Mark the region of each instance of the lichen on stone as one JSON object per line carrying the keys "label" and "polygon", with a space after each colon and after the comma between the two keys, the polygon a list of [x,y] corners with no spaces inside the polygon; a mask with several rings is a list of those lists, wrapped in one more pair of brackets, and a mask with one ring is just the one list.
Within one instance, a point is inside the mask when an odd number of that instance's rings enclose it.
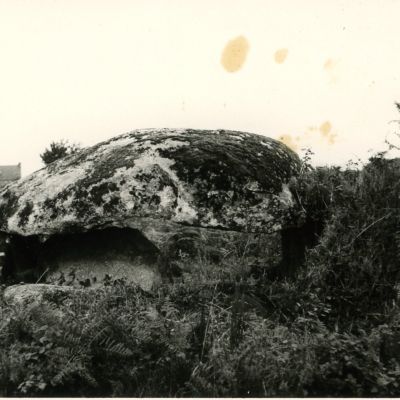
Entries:
{"label": "lichen on stone", "polygon": [[48,235],[113,226],[137,228],[138,221],[154,221],[160,225],[167,224],[186,225],[216,229],[265,232],[274,229],[279,229],[281,216],[294,204],[286,185],[290,178],[298,173],[300,164],[297,155],[283,144],[267,137],[248,133],[221,130],[215,131],[184,129],[148,129],[130,132],[85,149],[58,161],[7,187],[0,192],[0,230],[9,233],[24,235]]}

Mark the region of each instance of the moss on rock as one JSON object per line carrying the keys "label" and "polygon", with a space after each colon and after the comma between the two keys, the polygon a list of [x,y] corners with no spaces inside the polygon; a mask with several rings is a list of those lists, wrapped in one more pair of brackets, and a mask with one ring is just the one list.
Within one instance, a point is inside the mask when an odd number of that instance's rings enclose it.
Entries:
{"label": "moss on rock", "polygon": [[110,226],[138,228],[151,224],[175,224],[228,230],[265,232],[279,229],[283,216],[293,203],[287,185],[290,177],[297,174],[300,164],[298,156],[283,144],[267,137],[248,133],[229,131],[175,130],[164,129],[134,131],[103,142],[57,161],[24,179],[9,186],[0,193],[0,231],[23,235],[48,235],[70,232],[72,226],[75,231],[85,231]]}

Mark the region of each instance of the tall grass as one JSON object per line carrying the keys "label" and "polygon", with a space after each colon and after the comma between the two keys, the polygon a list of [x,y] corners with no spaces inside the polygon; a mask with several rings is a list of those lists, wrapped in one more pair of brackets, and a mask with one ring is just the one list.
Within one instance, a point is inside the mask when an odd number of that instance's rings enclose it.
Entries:
{"label": "tall grass", "polygon": [[230,243],[217,263],[204,247],[190,257],[181,254],[174,262],[180,274],[150,293],[120,282],[102,289],[73,292],[69,296],[46,295],[43,301],[21,306],[0,305],[0,396],[129,396],[133,397],[198,396],[214,397],[219,396],[398,396],[400,392],[400,356],[399,269],[400,241],[399,226],[400,172],[398,163],[385,160],[383,155],[377,155],[362,170],[333,168],[313,169],[305,166],[302,175],[292,182],[291,188],[306,216],[322,223],[323,229],[317,245],[307,250],[305,261],[290,278],[268,273],[280,263],[276,251],[269,252],[263,238],[254,237],[242,242]]}

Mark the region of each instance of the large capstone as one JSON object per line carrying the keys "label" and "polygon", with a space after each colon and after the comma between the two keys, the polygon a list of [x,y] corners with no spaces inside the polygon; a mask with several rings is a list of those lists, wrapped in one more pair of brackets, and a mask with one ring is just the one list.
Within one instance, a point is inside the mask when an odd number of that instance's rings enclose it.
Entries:
{"label": "large capstone", "polygon": [[[288,186],[289,179],[298,173],[300,166],[299,157],[281,142],[262,136],[248,133],[219,130],[215,131],[162,129],[134,131],[103,142],[57,161],[23,179],[4,188],[0,193],[0,231],[15,237],[37,237],[42,245],[48,241],[55,250],[46,258],[54,260],[47,265],[85,265],[89,277],[91,268],[108,268],[110,258],[112,265],[121,265],[121,257],[130,269],[148,262],[153,272],[154,259],[142,262],[133,261],[133,256],[117,256],[122,250],[103,249],[100,256],[94,249],[96,240],[87,246],[93,250],[85,250],[85,241],[68,235],[80,235],[110,228],[132,229],[140,233],[154,245],[154,254],[165,245],[172,236],[188,227],[209,230],[268,233],[280,230],[293,205],[293,198]],[[122,246],[136,250],[127,239]]]}

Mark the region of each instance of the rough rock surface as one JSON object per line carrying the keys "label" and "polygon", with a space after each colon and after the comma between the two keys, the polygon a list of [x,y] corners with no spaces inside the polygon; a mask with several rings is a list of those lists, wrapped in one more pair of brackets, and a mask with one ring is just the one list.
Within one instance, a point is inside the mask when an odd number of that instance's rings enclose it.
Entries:
{"label": "rough rock surface", "polygon": [[298,156],[282,143],[260,135],[231,131],[174,130],[164,129],[159,130],[138,130],[113,138],[55,162],[20,181],[7,186],[0,193],[0,231],[21,235],[49,235],[80,232],[112,226],[136,228],[158,245],[163,242],[164,232],[174,232],[178,226],[193,226],[238,231],[254,231],[267,232],[280,229],[281,218],[294,202],[287,186],[288,179],[299,171]]}
{"label": "rough rock surface", "polygon": [[10,272],[17,281],[59,283],[77,286],[96,286],[108,279],[122,279],[137,283],[145,290],[151,289],[171,265],[168,261],[171,257],[188,252],[198,237],[203,239],[199,247],[207,247],[208,243],[222,243],[217,233],[227,236],[241,232],[260,232],[267,233],[279,231],[287,212],[292,209],[293,199],[287,184],[290,178],[298,172],[301,165],[297,155],[280,142],[255,134],[231,131],[175,130],[163,129],[134,131],[103,142],[57,161],[18,182],[9,185],[0,191],[0,229],[9,239],[5,272]]}
{"label": "rough rock surface", "polygon": [[37,302],[42,302],[45,295],[66,295],[72,292],[74,288],[66,286],[62,286],[45,284],[23,284],[19,285],[13,285],[6,288],[3,294],[4,299],[8,304],[13,305],[23,305],[28,303]]}
{"label": "rough rock surface", "polygon": [[139,232],[128,228],[123,229],[110,228],[101,230],[79,234],[63,235],[55,235],[48,239],[40,248],[40,252],[37,263],[41,269],[47,271],[44,275],[44,280],[49,283],[72,285],[76,287],[89,287],[93,288],[112,283],[117,280],[138,284],[144,290],[151,290],[157,283],[161,282],[161,276],[158,266],[158,249]]}

